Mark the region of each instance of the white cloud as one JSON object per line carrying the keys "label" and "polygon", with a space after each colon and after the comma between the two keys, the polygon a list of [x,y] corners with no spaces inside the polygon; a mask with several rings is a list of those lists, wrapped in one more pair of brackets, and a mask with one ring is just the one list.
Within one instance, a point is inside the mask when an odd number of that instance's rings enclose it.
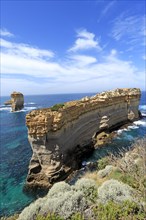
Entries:
{"label": "white cloud", "polygon": [[75,51],[83,50],[94,49],[101,50],[101,48],[97,39],[95,39],[95,35],[93,33],[89,32],[85,29],[81,29],[83,30],[79,30],[77,33],[77,41],[76,39],[75,44],[67,51],[77,52]]}
{"label": "white cloud", "polygon": [[[139,87],[144,90],[145,86],[144,79],[145,75],[145,71],[141,72],[130,62],[121,60],[114,56],[110,52],[110,54],[104,57],[102,62],[98,63],[98,62],[92,63],[92,65],[81,65],[81,58],[77,57],[76,62],[63,63],[62,66],[58,66],[58,71],[56,71],[56,66],[52,67],[52,70],[47,75],[48,71],[45,65],[41,64],[42,65],[40,69],[38,69],[38,66],[32,66],[30,71],[34,77],[38,77],[38,82],[27,80],[27,78],[21,79],[3,78],[1,80],[2,86],[1,88],[3,93],[7,91],[7,92],[11,93],[11,91],[16,90],[21,91],[25,94],[40,94],[59,93],[82,92],[95,92],[121,87]],[[23,73],[23,66],[21,66],[18,73]],[[49,77],[53,76],[56,78],[50,82]],[[42,77],[46,78],[45,82],[42,81]],[[7,64],[9,65],[9,59]]]}
{"label": "white cloud", "polygon": [[18,55],[5,53],[1,53],[1,72],[4,74],[25,74],[34,76],[39,77],[49,77],[53,72],[53,74],[60,73],[60,72],[62,69],[62,68],[58,63],[52,62],[48,62],[42,59],[39,60],[33,59],[29,57],[25,57]]}
{"label": "white cloud", "polygon": [[0,36],[9,37],[13,37],[14,35],[5,29],[0,29]]}
{"label": "white cloud", "polygon": [[101,18],[102,17],[106,15],[106,14],[115,3],[117,1],[111,1],[107,4],[106,5],[102,12],[101,11],[101,15],[100,20]]}
{"label": "white cloud", "polygon": [[84,66],[96,63],[97,61],[97,59],[95,57],[82,55],[74,55],[70,57],[71,61],[76,63],[77,64],[79,65],[77,66]]}
{"label": "white cloud", "polygon": [[111,34],[111,35],[116,41],[120,41],[121,40],[125,37],[126,37],[126,42],[132,44],[132,45],[134,44],[141,43],[141,46],[144,40],[144,36],[145,34],[144,30],[145,26],[145,16],[135,16],[137,15],[132,16],[128,16],[128,13],[126,12],[124,12],[116,18],[112,23],[113,23],[113,28]]}
{"label": "white cloud", "polygon": [[[2,94],[8,95],[11,91],[16,90],[21,91],[25,94],[31,94],[58,93],[81,92],[93,92],[105,90],[120,87],[140,87],[144,89],[144,83],[145,71],[141,72],[134,66],[132,62],[124,61],[117,56],[118,52],[116,49],[112,49],[109,54],[103,56],[101,53],[100,57],[100,61],[94,56],[85,55],[77,54],[68,54],[65,60],[58,60],[54,57],[51,59],[54,54],[52,51],[44,50],[26,44],[14,43],[10,41],[2,40],[1,43],[2,47],[1,58],[1,71],[2,75],[1,80],[1,86]],[[87,40],[94,40],[95,35],[86,31],[78,32],[78,37]]]}
{"label": "white cloud", "polygon": [[[108,13],[116,2],[115,0],[114,1],[110,1],[106,3],[104,9],[102,10],[101,11],[98,19],[97,20],[98,24],[100,22],[103,17],[107,16]],[[104,1],[103,0],[103,2],[104,2]]]}
{"label": "white cloud", "polygon": [[146,55],[143,55],[142,58],[144,60],[146,60]]}
{"label": "white cloud", "polygon": [[105,7],[102,12],[102,16],[104,16],[110,9],[115,3],[117,1],[110,1]]}
{"label": "white cloud", "polygon": [[54,53],[52,51],[39,49],[40,48],[33,47],[27,44],[18,43],[14,43],[3,39],[0,39],[0,46],[2,47],[2,51],[5,53],[6,53],[19,56],[21,57],[28,58],[38,59],[43,58],[43,57],[47,59],[53,57],[54,55]]}

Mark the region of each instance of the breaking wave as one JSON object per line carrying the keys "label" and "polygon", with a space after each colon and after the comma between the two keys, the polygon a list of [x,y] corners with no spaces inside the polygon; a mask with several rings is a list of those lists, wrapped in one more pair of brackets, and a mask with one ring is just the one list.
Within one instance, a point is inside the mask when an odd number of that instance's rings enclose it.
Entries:
{"label": "breaking wave", "polygon": [[146,127],[146,121],[140,120],[136,121],[133,123],[138,126],[142,126]]}
{"label": "breaking wave", "polygon": [[25,112],[30,111],[38,108],[34,106],[32,107],[24,107],[24,109],[14,112],[11,112],[11,107],[0,107],[0,112],[7,112],[14,113]]}

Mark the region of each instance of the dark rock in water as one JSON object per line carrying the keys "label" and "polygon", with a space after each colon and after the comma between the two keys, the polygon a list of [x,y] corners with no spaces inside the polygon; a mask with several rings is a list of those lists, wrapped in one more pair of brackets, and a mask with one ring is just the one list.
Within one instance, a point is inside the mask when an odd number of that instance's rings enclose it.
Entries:
{"label": "dark rock in water", "polygon": [[141,118],[142,120],[143,116],[140,110],[138,110],[140,120]]}
{"label": "dark rock in water", "polygon": [[22,93],[18,92],[13,92],[11,95],[11,100],[6,101],[4,104],[7,105],[11,105],[12,109],[12,112],[18,111],[24,108],[24,97]]}

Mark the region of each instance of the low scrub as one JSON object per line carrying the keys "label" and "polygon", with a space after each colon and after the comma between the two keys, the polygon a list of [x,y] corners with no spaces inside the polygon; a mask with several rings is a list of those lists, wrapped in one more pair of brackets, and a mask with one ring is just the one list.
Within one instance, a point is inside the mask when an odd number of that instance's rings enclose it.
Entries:
{"label": "low scrub", "polygon": [[64,104],[65,103],[59,103],[61,104],[56,104],[53,106],[51,108],[52,111],[57,111],[61,108],[63,108]]}
{"label": "low scrub", "polygon": [[124,202],[119,204],[112,201],[109,201],[107,204],[103,205],[104,204],[99,204],[95,207],[93,209],[94,215],[94,219],[107,220],[143,220],[145,219],[145,215],[144,212],[136,203],[128,201],[124,201]]}
{"label": "low scrub", "polygon": [[40,214],[44,215],[49,212],[59,214],[57,215],[64,217],[62,218],[67,219],[71,216],[76,212],[78,212],[83,213],[83,212],[87,207],[88,205],[86,200],[84,197],[83,193],[78,191],[76,192],[72,190],[68,192],[62,194],[60,193],[58,197],[50,198],[48,197],[47,201],[45,202],[41,208],[40,213]]}
{"label": "low scrub", "polygon": [[[52,219],[53,220],[57,218],[69,219],[74,217],[74,219],[77,219],[77,215],[79,220],[81,219],[77,213],[83,213],[85,209],[87,209],[92,203],[96,201],[97,197],[97,187],[95,181],[83,178],[79,180],[78,180],[74,186],[70,186],[70,185],[64,182],[60,182],[53,185],[48,194],[45,198],[37,200],[37,201],[33,203],[28,207],[23,210],[19,217],[19,220],[34,220],[37,218],[41,218],[45,217],[48,219]],[[54,213],[58,216],[53,216],[53,217],[50,215],[46,217],[48,213]],[[57,217],[60,216],[62,217]]]}
{"label": "low scrub", "polygon": [[126,153],[122,152],[121,153],[120,158],[114,157],[116,156],[111,155],[111,163],[118,168],[116,170],[110,174],[109,178],[115,178],[127,184],[133,188],[137,190],[138,190],[142,197],[146,199],[146,175],[145,171],[146,155],[145,151],[146,147],[146,138],[142,138],[144,139],[137,140],[133,145],[131,149],[127,152]]}
{"label": "low scrub", "polygon": [[[108,203],[103,205],[101,203],[92,207],[89,214],[88,213],[84,214],[86,213],[81,214],[77,212],[78,213],[73,214],[68,220],[88,220],[86,219],[94,220],[98,220],[96,219],[103,220],[145,220],[145,216],[144,212],[141,208],[140,206],[133,202],[127,201],[124,202],[120,204],[110,201]],[[37,216],[36,220],[65,220],[64,218],[54,214],[49,214],[45,216]]]}
{"label": "low scrub", "polygon": [[97,186],[95,181],[91,179],[82,178],[78,180],[75,185],[75,189],[78,191],[81,191],[84,195],[86,199],[92,201],[90,202],[95,202],[97,198]]}
{"label": "low scrub", "polygon": [[[145,220],[144,209],[145,204],[144,199],[146,198],[145,193],[146,184],[145,169],[145,156],[146,138],[138,141],[133,145],[133,148],[126,153],[122,152],[118,157],[111,155],[98,161],[98,169],[94,172],[85,174],[86,178],[80,178],[73,187],[64,182],[60,182],[53,185],[46,197],[39,199],[23,210],[19,216],[18,220],[85,220],[89,219],[98,220],[96,219],[105,220]],[[99,168],[103,172],[99,172]]]}
{"label": "low scrub", "polygon": [[105,157],[98,160],[98,170],[102,170],[103,169],[108,165],[109,165],[110,159],[108,156]]}
{"label": "low scrub", "polygon": [[98,198],[100,202],[104,204],[108,202],[109,201],[113,201],[119,203],[120,203],[127,200],[132,201],[133,201],[133,197],[132,196],[134,192],[134,190],[129,186],[123,183],[113,179],[112,179],[104,182],[98,189]]}

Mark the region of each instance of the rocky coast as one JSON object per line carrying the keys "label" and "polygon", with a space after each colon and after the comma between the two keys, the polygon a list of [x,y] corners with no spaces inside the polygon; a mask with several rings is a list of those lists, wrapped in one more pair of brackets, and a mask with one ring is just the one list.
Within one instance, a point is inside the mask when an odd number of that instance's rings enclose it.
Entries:
{"label": "rocky coast", "polygon": [[74,170],[79,168],[83,156],[94,150],[95,145],[97,148],[102,140],[104,135],[109,133],[112,130],[127,123],[138,119],[139,115],[138,108],[141,95],[140,89],[132,88],[134,89],[118,89],[101,93],[91,97],[86,97],[80,100],[67,102],[68,103],[59,104],[50,108],[40,109],[31,111],[26,117],[26,123],[28,130],[28,137],[32,150],[33,154],[29,165],[29,169],[26,184],[26,189],[43,188],[48,189],[53,183],[64,179]]}

